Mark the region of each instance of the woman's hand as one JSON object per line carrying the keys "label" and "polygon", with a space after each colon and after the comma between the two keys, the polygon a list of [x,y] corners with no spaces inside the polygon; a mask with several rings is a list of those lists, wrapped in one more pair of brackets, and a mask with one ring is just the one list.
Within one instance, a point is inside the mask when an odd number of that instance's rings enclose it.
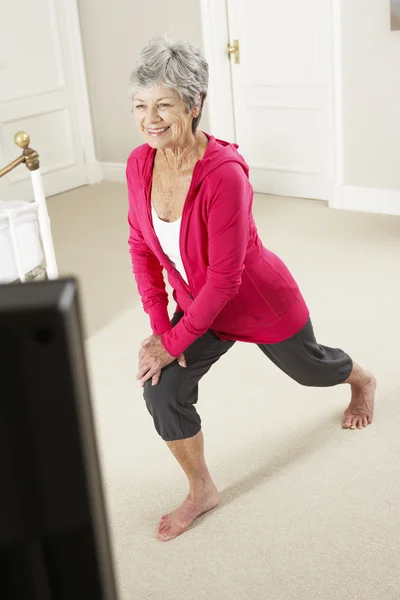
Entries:
{"label": "woman's hand", "polygon": [[[152,385],[157,385],[161,375],[161,370],[166,366],[174,361],[175,357],[172,356],[167,352],[162,344],[160,335],[153,335],[141,343],[141,348],[139,352],[139,369],[137,375],[137,379],[141,381],[142,388],[147,380],[152,379]],[[181,367],[186,367],[186,363],[184,355],[182,354],[176,359]]]}

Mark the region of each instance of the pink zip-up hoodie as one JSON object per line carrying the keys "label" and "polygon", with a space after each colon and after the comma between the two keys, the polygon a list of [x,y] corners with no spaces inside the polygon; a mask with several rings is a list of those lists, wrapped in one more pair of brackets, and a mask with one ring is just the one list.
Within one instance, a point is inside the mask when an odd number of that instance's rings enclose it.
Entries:
{"label": "pink zip-up hoodie", "polygon": [[[156,150],[145,144],[135,149],[129,157],[126,170],[129,199],[130,250],[134,273],[144,309],[149,316],[153,334],[161,334],[164,347],[172,356],[177,357],[210,328],[220,339],[269,344],[280,342],[296,334],[306,324],[309,314],[307,307],[295,281],[287,268],[275,254],[265,248],[260,241],[252,214],[253,190],[248,178],[248,166],[237,150],[238,146],[207,135],[209,142],[203,158],[196,163],[182,215],[180,237],[180,250],[188,281],[188,286],[162,249],[152,224],[151,199],[152,172]],[[185,315],[172,329],[167,309],[168,299],[163,274],[164,268],[173,291],[173,297]]]}

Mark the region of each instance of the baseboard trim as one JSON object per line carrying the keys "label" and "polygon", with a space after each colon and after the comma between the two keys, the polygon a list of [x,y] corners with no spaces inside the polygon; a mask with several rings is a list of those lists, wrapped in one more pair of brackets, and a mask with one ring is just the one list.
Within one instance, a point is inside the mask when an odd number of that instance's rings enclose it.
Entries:
{"label": "baseboard trim", "polygon": [[375,213],[400,216],[400,190],[394,190],[367,188],[344,186],[342,194],[342,209],[348,210]]}
{"label": "baseboard trim", "polygon": [[101,162],[100,164],[104,181],[123,183],[126,183],[126,177],[125,173],[126,169],[126,165],[123,163]]}
{"label": "baseboard trim", "polygon": [[99,183],[103,180],[103,175],[101,166],[99,161],[95,161],[91,162],[87,162],[86,165],[88,179],[88,183],[90,184],[94,184]]}

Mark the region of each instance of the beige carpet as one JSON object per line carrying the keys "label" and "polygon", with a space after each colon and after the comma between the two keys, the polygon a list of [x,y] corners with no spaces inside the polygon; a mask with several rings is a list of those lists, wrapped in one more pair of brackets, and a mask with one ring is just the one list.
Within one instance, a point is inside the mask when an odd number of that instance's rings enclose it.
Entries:
{"label": "beige carpet", "polygon": [[342,411],[347,407],[349,390],[344,386],[326,390],[302,388],[279,371],[253,346],[238,343],[202,380],[199,410],[202,415],[208,465],[222,494],[223,504],[171,543],[157,542],[153,533],[161,515],[177,506],[187,493],[186,482],[176,462],[154,430],[135,379],[138,343],[150,333],[131,277],[127,243],[126,196],[124,185],[103,183],[51,198],[49,206],[61,274],[75,274],[80,277],[88,336],[88,358],[119,585],[122,600],[400,600],[400,445],[399,426],[400,410],[399,351],[400,311],[400,218],[332,211],[320,202],[257,196],[254,212],[263,242],[287,262],[307,299],[319,342],[345,348],[357,361],[374,371],[379,381],[376,415],[373,425],[362,431],[345,431],[340,428]]}

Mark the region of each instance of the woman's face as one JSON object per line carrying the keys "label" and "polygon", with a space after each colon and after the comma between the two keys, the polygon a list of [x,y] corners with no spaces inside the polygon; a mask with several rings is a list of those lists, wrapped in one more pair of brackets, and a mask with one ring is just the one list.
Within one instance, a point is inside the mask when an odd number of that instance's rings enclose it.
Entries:
{"label": "woman's face", "polygon": [[189,112],[185,103],[175,90],[161,86],[149,88],[140,88],[133,97],[133,109],[138,127],[143,134],[146,141],[150,146],[156,149],[176,148],[187,143],[192,135],[192,123],[194,116],[198,115],[198,109],[196,108]]}

